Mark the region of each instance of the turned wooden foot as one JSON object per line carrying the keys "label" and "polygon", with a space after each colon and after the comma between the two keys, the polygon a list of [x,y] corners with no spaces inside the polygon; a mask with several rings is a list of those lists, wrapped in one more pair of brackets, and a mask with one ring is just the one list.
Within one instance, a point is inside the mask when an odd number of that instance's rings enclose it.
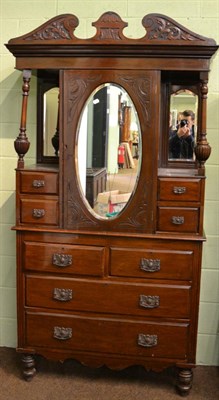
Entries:
{"label": "turned wooden foot", "polygon": [[178,369],[177,374],[177,382],[176,384],[177,390],[181,396],[184,396],[188,395],[192,386],[193,377],[193,373],[192,369]]}
{"label": "turned wooden foot", "polygon": [[35,361],[33,356],[29,354],[23,354],[22,358],[23,368],[23,376],[26,381],[30,381],[32,379],[36,372],[35,365]]}

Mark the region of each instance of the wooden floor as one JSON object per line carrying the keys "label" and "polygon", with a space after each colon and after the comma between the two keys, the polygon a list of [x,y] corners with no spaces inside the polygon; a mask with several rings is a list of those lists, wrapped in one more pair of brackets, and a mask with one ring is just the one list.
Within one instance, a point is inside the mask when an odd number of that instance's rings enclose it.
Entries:
{"label": "wooden floor", "polygon": [[[20,357],[14,349],[4,348],[0,348],[0,400],[100,400],[172,400],[181,398],[176,392],[174,387],[175,377],[172,369],[160,373],[148,372],[140,367],[132,367],[120,372],[116,371],[111,371],[104,367],[97,369],[91,369],[80,365],[74,361],[68,359],[64,364],[47,361],[40,357],[37,358],[38,372],[31,382],[24,381],[21,375],[21,368]],[[219,367],[209,367],[199,366],[194,371],[194,376],[193,387],[188,397],[188,400],[219,400]]]}

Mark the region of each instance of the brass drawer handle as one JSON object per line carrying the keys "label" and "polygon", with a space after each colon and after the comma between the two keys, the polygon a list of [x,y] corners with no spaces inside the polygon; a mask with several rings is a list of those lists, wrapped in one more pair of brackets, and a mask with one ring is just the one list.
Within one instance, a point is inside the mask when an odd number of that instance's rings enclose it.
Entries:
{"label": "brass drawer handle", "polygon": [[72,336],[72,328],[67,328],[55,326],[54,328],[53,337],[59,340],[67,340],[71,338]]}
{"label": "brass drawer handle", "polygon": [[182,187],[174,186],[173,189],[173,193],[176,194],[182,194],[186,193],[186,187]]}
{"label": "brass drawer handle", "polygon": [[67,302],[71,300],[72,300],[72,290],[70,289],[58,288],[54,288],[53,291],[53,299],[62,302]]}
{"label": "brass drawer handle", "polygon": [[160,260],[158,259],[151,259],[141,258],[139,268],[145,272],[156,272],[160,270]]}
{"label": "brass drawer handle", "polygon": [[32,185],[34,188],[38,188],[45,187],[45,181],[43,180],[33,180]]}
{"label": "brass drawer handle", "polygon": [[71,265],[72,265],[72,255],[58,253],[54,253],[52,257],[52,264],[58,267],[65,267]]}
{"label": "brass drawer handle", "polygon": [[35,218],[39,219],[45,216],[45,210],[43,209],[33,209],[32,212],[32,216]]}
{"label": "brass drawer handle", "polygon": [[178,225],[180,225],[184,224],[184,217],[182,216],[172,216],[171,220],[173,224]]}
{"label": "brass drawer handle", "polygon": [[139,300],[139,305],[144,308],[151,309],[159,307],[160,303],[160,297],[158,296],[144,295],[140,295]]}
{"label": "brass drawer handle", "polygon": [[158,342],[158,337],[157,335],[141,334],[140,334],[139,333],[137,342],[139,346],[150,348],[151,347],[157,346]]}

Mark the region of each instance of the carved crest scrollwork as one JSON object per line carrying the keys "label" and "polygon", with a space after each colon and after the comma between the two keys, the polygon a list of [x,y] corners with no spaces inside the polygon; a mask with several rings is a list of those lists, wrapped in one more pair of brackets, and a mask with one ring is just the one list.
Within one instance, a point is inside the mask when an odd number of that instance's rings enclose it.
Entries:
{"label": "carved crest scrollwork", "polygon": [[72,195],[73,191],[71,189],[70,183],[68,186],[68,226],[71,227],[73,226],[78,228],[86,226],[96,226],[99,224],[98,223],[94,221],[94,219],[89,216],[90,214],[85,213],[80,205],[76,203],[74,196]]}
{"label": "carved crest scrollwork", "polygon": [[180,25],[175,23],[176,22],[164,16],[150,14],[143,17],[142,23],[145,28],[147,32],[146,39],[151,40],[182,40],[186,41],[201,40],[205,40],[199,35],[197,35],[184,28]]}
{"label": "carved crest scrollwork", "polygon": [[135,207],[131,212],[130,210],[129,217],[124,221],[118,222],[117,227],[120,228],[124,229],[124,228],[128,229],[133,228],[138,231],[143,229],[145,226],[147,222],[147,206],[146,195],[147,191],[146,188],[146,184],[142,186],[142,193],[140,202],[137,207]]}
{"label": "carved crest scrollwork", "polygon": [[29,35],[24,38],[24,39],[28,41],[35,40],[58,40],[62,39],[69,40],[74,38],[75,37],[73,33],[75,29],[78,25],[79,21],[77,17],[73,15],[69,15],[69,16],[64,15],[62,16],[53,18],[47,23],[43,25],[42,25],[40,29],[33,32]]}
{"label": "carved crest scrollwork", "polygon": [[147,126],[150,126],[151,122],[150,118],[151,114],[151,100],[150,96],[151,92],[151,81],[149,78],[143,77],[135,78],[135,79],[131,76],[120,76],[120,79],[125,82],[129,84],[134,91],[138,94],[138,98],[145,118],[145,122]]}
{"label": "carved crest scrollwork", "polygon": [[94,82],[99,80],[101,76],[97,75],[84,79],[79,76],[75,76],[68,81],[68,123],[71,122],[74,114],[74,107],[82,97],[84,94],[90,82]]}

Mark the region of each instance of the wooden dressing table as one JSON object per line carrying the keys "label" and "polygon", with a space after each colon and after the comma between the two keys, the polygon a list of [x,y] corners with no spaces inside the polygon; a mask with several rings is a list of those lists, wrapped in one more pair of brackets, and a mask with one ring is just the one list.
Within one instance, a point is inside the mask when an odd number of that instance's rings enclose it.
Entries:
{"label": "wooden dressing table", "polygon": [[[50,359],[63,360],[73,358],[90,367],[107,366],[116,370],[138,364],[157,372],[173,365],[177,368],[177,388],[181,395],[187,395],[192,385],[192,371],[195,365],[200,283],[202,247],[205,238],[203,226],[205,172],[204,164],[212,151],[206,139],[206,114],[207,88],[210,60],[217,49],[215,41],[192,32],[167,16],[156,14],[148,14],[141,21],[147,33],[140,39],[129,39],[122,33],[127,24],[115,12],[107,12],[92,24],[96,29],[95,37],[80,40],[74,32],[79,23],[76,16],[68,14],[57,16],[28,34],[10,40],[6,46],[16,59],[16,68],[23,71],[23,99],[20,132],[15,142],[15,149],[19,157],[16,173],[16,211],[17,261],[18,351],[22,354],[24,379],[30,380],[35,373],[35,353]],[[134,183],[129,200],[123,204],[122,209],[110,216],[100,215],[92,207],[99,194],[112,189],[106,186],[112,171],[115,180],[121,172],[125,175],[133,172],[116,169],[117,149],[120,142],[125,107],[130,107],[138,130],[139,142]],[[169,155],[169,117],[175,117],[182,104],[191,105],[195,109],[196,127],[193,158],[187,159],[172,159]],[[35,165],[26,166],[24,160],[29,147],[26,131],[26,120],[31,71],[38,79],[37,112],[37,153]],[[44,126],[49,114],[47,93],[51,90],[52,96],[59,90],[51,114],[56,126],[54,153],[46,153]],[[92,201],[86,198],[86,168],[104,168],[104,185],[91,194]],[[92,134],[85,133],[84,125]],[[173,128],[176,135],[178,124]]]}

